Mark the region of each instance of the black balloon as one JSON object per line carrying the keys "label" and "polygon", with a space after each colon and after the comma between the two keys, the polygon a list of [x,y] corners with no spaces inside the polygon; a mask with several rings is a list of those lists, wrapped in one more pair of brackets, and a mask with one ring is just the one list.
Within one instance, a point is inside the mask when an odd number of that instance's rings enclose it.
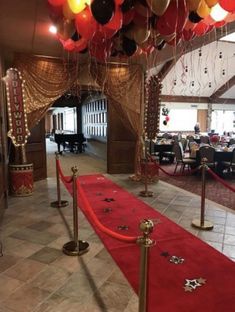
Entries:
{"label": "black balloon", "polygon": [[192,11],[191,13],[190,11],[189,17],[188,17],[191,22],[193,23],[197,23],[201,21],[202,19],[196,12]]}
{"label": "black balloon", "polygon": [[164,125],[167,125],[167,121],[165,119],[163,122]]}
{"label": "black balloon", "polygon": [[128,11],[132,8],[133,8],[135,1],[136,0],[124,0],[124,1],[121,6],[121,11],[124,13]]}
{"label": "black balloon", "polygon": [[137,45],[135,41],[128,38],[124,36],[123,37],[123,49],[125,53],[127,56],[131,56],[135,53],[137,49]]}
{"label": "black balloon", "polygon": [[115,10],[115,4],[114,0],[93,0],[93,2],[91,4],[91,11],[93,16],[99,24],[104,25],[108,23],[111,19],[114,14]]}

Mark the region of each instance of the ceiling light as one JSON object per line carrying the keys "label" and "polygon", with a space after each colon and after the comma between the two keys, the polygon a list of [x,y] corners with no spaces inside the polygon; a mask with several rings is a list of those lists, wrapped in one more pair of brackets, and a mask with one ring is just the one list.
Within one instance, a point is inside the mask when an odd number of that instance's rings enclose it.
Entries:
{"label": "ceiling light", "polygon": [[225,18],[228,14],[228,12],[222,8],[219,4],[216,4],[211,10],[210,15],[213,19],[213,20],[217,21],[221,21],[225,19]]}
{"label": "ceiling light", "polygon": [[234,42],[235,42],[235,32],[232,33],[221,38],[220,39],[221,41]]}
{"label": "ceiling light", "polygon": [[57,27],[55,25],[51,25],[49,28],[49,32],[53,34],[56,34],[57,32]]}

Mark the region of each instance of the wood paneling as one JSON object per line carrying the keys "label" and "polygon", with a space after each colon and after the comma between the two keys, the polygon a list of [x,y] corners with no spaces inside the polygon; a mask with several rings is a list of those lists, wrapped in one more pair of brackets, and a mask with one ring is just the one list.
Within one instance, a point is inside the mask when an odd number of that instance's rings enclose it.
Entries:
{"label": "wood paneling", "polygon": [[203,132],[207,132],[208,125],[207,124],[207,118],[208,110],[200,110],[200,108],[197,112],[197,119],[200,124],[200,131]]}
{"label": "wood paneling", "polygon": [[28,140],[26,147],[27,162],[29,163],[33,163],[34,169],[34,181],[45,179],[47,176],[46,152],[45,139],[45,120],[43,119],[31,130],[31,134]]}
{"label": "wood paneling", "polygon": [[123,123],[118,113],[109,102],[108,111],[108,133],[107,164],[107,171],[112,174],[119,173],[133,173],[134,171],[135,150],[136,140],[135,135],[131,132],[129,127]]}

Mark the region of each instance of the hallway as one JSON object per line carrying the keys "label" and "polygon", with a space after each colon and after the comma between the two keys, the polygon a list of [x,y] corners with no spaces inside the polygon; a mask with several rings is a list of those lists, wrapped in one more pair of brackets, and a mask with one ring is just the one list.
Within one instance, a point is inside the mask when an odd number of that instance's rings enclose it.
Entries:
{"label": "hallway", "polygon": [[[90,246],[89,252],[80,257],[70,257],[62,253],[61,249],[64,244],[72,239],[73,227],[72,198],[62,185],[62,198],[70,202],[68,207],[57,209],[50,207],[50,203],[56,199],[55,159],[54,152],[57,148],[54,143],[47,147],[47,164],[48,176],[47,180],[35,182],[35,190],[32,196],[19,198],[9,197],[9,207],[6,211],[2,226],[1,239],[3,246],[3,255],[0,259],[0,312],[108,312],[138,312],[138,298],[108,253],[90,225],[79,210],[79,238],[89,242]],[[209,201],[206,202],[206,219],[214,223],[214,229],[210,231],[201,231],[191,227],[191,220],[200,215],[200,197],[160,181],[148,187],[155,193],[152,198],[141,198],[154,208],[160,212],[231,258],[235,260],[235,215],[233,211]],[[115,182],[137,196],[144,187],[143,183],[130,181],[127,174],[106,175],[106,164],[104,160],[93,157],[85,153],[79,154],[65,153],[60,158],[63,171],[65,175],[70,175],[72,166],[77,165],[80,175],[92,173],[103,173]]]}

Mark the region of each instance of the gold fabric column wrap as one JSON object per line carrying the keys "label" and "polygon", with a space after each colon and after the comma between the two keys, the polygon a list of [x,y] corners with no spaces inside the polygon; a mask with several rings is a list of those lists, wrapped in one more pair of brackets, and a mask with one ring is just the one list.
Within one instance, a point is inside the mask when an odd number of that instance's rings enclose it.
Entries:
{"label": "gold fabric column wrap", "polygon": [[28,116],[28,125],[30,130],[35,124],[41,120],[53,102],[68,90],[76,80],[76,66],[69,64],[58,59],[53,59],[28,55],[22,54],[16,54],[14,65],[21,71],[25,84],[25,99],[26,109]]}
{"label": "gold fabric column wrap", "polygon": [[123,123],[129,124],[131,131],[136,135],[136,147],[135,170],[136,175],[140,175],[140,161],[142,150],[142,144],[141,139],[143,132],[143,79],[144,75],[141,66],[137,65],[131,65],[127,66],[123,65],[102,65],[96,64],[91,67],[91,72],[94,79],[100,86],[104,93],[108,96],[110,104],[117,110],[122,119]]}

